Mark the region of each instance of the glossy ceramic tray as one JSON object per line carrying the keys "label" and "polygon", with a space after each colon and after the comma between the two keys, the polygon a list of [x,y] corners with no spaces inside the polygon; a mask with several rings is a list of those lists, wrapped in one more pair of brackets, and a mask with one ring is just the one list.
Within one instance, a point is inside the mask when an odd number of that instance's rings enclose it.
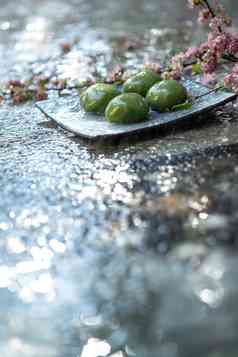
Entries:
{"label": "glossy ceramic tray", "polygon": [[168,126],[175,126],[184,122],[194,120],[196,116],[209,111],[228,102],[237,99],[234,93],[223,91],[212,92],[206,87],[196,82],[185,80],[183,82],[191,96],[198,97],[190,109],[175,111],[177,112],[160,113],[153,111],[150,112],[148,120],[140,123],[127,125],[113,124],[107,122],[104,117],[91,114],[84,112],[80,105],[79,96],[52,99],[37,103],[36,106],[49,118],[55,122],[61,127],[77,135],[85,138],[94,140],[126,136],[136,134],[155,129],[158,130]]}

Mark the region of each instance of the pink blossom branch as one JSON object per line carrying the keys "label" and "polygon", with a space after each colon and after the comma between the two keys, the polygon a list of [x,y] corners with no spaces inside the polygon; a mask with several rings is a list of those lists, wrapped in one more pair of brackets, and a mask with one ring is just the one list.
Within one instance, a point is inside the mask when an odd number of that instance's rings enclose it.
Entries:
{"label": "pink blossom branch", "polygon": [[[214,9],[208,0],[188,0],[191,8],[200,7],[199,16],[199,23],[208,23],[211,30],[208,34],[207,41],[196,47],[189,48],[184,52],[176,55],[172,57],[163,75],[164,79],[172,78],[177,79],[181,77],[184,71],[188,66],[192,66],[193,73],[203,75],[203,82],[206,84],[216,83],[216,71],[221,63],[221,60],[226,60],[232,63],[238,63],[237,53],[238,54],[238,32],[233,32],[228,28],[231,24],[231,19],[226,15],[223,7],[217,3],[216,7]],[[224,82],[225,86],[231,88],[238,93],[238,65],[235,65],[230,73],[226,74],[224,78]]]}

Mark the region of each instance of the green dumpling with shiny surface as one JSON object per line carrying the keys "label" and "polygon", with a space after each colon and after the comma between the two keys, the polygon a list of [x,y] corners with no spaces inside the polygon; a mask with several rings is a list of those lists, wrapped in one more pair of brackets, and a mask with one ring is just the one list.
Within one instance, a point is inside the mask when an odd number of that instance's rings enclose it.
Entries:
{"label": "green dumpling with shiny surface", "polygon": [[102,83],[98,83],[91,86],[84,91],[81,96],[81,103],[83,107],[86,112],[90,112],[98,114],[104,114],[106,108],[109,102],[116,96],[120,94],[120,93],[116,86],[114,85],[106,84]]}
{"label": "green dumpling with shiny surface", "polygon": [[146,99],[151,108],[160,112],[165,112],[171,110],[175,106],[183,103],[187,100],[188,94],[186,88],[179,82],[175,80],[164,80],[159,83],[155,84],[149,91],[147,94]]}
{"label": "green dumpling with shiny surface", "polygon": [[124,93],[111,100],[106,109],[106,120],[111,123],[124,124],[131,124],[139,122],[146,120],[149,112],[149,107],[145,99],[140,95],[136,93]]}
{"label": "green dumpling with shiny surface", "polygon": [[156,83],[160,81],[161,81],[161,79],[160,75],[153,71],[149,69],[146,69],[142,71],[129,78],[124,84],[123,87],[123,92],[128,93],[137,93],[145,97],[147,93],[150,88]]}

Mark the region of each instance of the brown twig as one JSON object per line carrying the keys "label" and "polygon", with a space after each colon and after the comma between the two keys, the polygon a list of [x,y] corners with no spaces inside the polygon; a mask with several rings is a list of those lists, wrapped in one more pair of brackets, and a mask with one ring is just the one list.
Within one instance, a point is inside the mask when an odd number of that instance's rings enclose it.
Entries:
{"label": "brown twig", "polygon": [[216,15],[208,0],[203,0],[203,1],[205,5],[209,11],[212,17],[215,18],[216,16]]}
{"label": "brown twig", "polygon": [[223,59],[236,63],[238,62],[238,58],[232,54],[228,53],[227,54],[223,54]]}
{"label": "brown twig", "polygon": [[[224,86],[222,86],[214,88],[207,92],[198,96],[196,96],[192,99],[196,100],[200,98],[210,94],[218,91],[224,89]],[[198,82],[196,82],[200,84],[202,83]]]}
{"label": "brown twig", "polygon": [[[204,3],[210,13],[212,17],[213,18],[217,17],[216,16],[216,13],[215,12],[211,6],[208,0],[203,0]],[[218,29],[221,34],[223,31],[221,26],[218,26]]]}

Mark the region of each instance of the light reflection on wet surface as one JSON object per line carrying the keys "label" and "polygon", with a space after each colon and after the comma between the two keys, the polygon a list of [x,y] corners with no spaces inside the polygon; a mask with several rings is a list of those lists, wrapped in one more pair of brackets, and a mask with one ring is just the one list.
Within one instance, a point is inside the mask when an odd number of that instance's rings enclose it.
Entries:
{"label": "light reflection on wet surface", "polygon": [[[237,216],[238,212],[237,183],[238,162],[236,141],[237,131],[232,121],[226,120],[209,129],[171,133],[168,137],[111,147],[87,145],[61,130],[42,124],[45,119],[31,104],[17,107],[1,106],[0,163],[1,170],[0,185],[0,302],[1,306],[0,355],[6,357],[24,356],[73,357],[115,356],[162,357],[237,357],[238,317],[236,310],[238,290],[236,284],[238,265],[236,249]],[[2,79],[16,74],[26,76],[31,62],[40,57],[43,72],[57,68],[58,75],[72,79],[87,72],[87,65],[92,69],[91,57],[97,54],[97,68],[104,72],[103,61],[110,63],[113,52],[109,32],[115,37],[118,32],[147,30],[151,35],[151,45],[160,35],[162,30],[156,30],[158,15],[153,13],[158,2],[139,1],[132,21],[132,1],[120,3],[108,2],[108,17],[100,1],[85,2],[41,1],[4,2],[0,22],[2,45],[0,60],[4,69]],[[73,39],[76,35],[81,38],[73,51],[61,57],[59,44],[64,40]],[[134,65],[153,52],[152,46],[148,46],[138,59],[137,53],[128,54],[128,63]],[[217,148],[206,154],[205,149],[210,142],[234,145],[233,149]],[[176,21],[189,19],[184,12],[181,1],[173,10],[176,14]],[[168,27],[174,14],[168,14],[167,2],[161,2],[160,8]],[[188,154],[200,146],[205,154],[194,155]],[[39,64],[31,63],[30,70],[39,71]],[[5,46],[8,40],[12,47]],[[49,57],[49,63],[43,62]]]}

